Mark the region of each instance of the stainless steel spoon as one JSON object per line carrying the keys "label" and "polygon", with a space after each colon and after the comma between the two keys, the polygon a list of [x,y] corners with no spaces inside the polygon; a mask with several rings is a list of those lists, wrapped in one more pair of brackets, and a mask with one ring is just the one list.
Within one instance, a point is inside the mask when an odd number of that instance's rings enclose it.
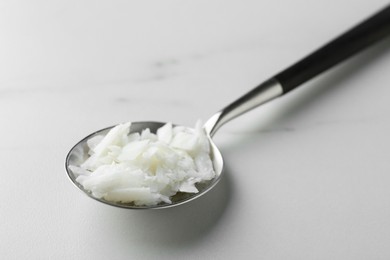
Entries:
{"label": "stainless steel spoon", "polygon": [[[229,105],[215,114],[205,123],[204,128],[209,138],[211,149],[211,156],[215,172],[217,176],[212,180],[199,186],[200,192],[195,194],[185,193],[180,193],[172,197],[172,204],[159,204],[155,206],[136,206],[132,204],[112,202],[101,199],[95,198],[76,181],[76,176],[69,167],[71,165],[79,165],[87,156],[87,140],[95,135],[107,133],[113,126],[98,131],[86,137],[79,142],[71,149],[66,158],[65,168],[70,179],[79,189],[92,198],[101,202],[114,206],[132,209],[145,209],[166,208],[176,206],[192,200],[204,194],[217,184],[222,175],[223,169],[223,161],[221,153],[213,142],[212,137],[215,133],[223,124],[240,115],[262,104],[287,93],[303,83],[367,47],[368,46],[384,38],[390,34],[390,5],[382,10],[303,59],[295,64],[262,83],[251,91]],[[148,128],[153,132],[166,123],[154,122],[132,122],[130,133],[140,132],[144,129]]]}

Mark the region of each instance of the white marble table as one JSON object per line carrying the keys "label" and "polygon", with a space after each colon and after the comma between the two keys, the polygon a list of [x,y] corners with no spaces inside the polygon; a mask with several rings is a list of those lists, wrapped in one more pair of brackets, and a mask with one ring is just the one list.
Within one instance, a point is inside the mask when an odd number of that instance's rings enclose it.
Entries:
{"label": "white marble table", "polygon": [[130,211],[103,205],[82,194],[68,181],[64,168],[65,155],[75,142],[97,129],[128,120],[172,121],[179,124],[192,125],[199,118],[206,119],[215,112],[268,77],[284,68],[385,5],[385,0],[355,1],[340,0],[322,1],[177,1],[0,1],[0,140],[0,189],[2,196],[0,207],[0,255],[2,259],[379,259],[390,259],[390,38],[313,80],[287,96],[276,100],[229,123],[216,134],[215,141],[223,153],[227,167],[224,177],[215,189],[198,200],[180,207],[156,211]]}

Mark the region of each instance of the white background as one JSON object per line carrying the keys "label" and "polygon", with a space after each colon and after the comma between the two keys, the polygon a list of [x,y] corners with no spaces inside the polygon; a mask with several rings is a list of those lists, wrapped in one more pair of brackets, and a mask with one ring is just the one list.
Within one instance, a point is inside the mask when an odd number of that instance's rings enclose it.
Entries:
{"label": "white background", "polygon": [[293,1],[219,1],[170,1],[12,1],[2,0],[0,4],[0,193],[0,254],[2,259],[311,259],[390,259],[390,253],[390,115],[390,38],[315,79],[285,97],[273,101],[227,124],[215,135],[215,141],[224,155],[226,170],[220,183],[209,193],[194,202],[168,210],[134,211],[115,208],[96,202],[78,191],[67,178],[64,168],[64,160],[69,149],[79,140],[93,131],[124,121],[167,121],[192,126],[198,118],[205,119],[267,78],[278,72],[387,4],[385,0],[355,1],[340,0],[322,1],[297,0]]}

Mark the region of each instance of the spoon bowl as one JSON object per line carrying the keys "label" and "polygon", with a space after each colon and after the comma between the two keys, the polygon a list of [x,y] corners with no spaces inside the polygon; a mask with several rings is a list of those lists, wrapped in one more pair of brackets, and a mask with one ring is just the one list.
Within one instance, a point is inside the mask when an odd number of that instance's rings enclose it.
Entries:
{"label": "spoon bowl", "polygon": [[[223,170],[223,159],[220,152],[209,135],[207,135],[210,145],[210,155],[215,173],[216,177],[209,181],[197,184],[196,186],[200,192],[197,193],[184,193],[180,192],[171,197],[172,204],[164,203],[160,203],[154,206],[139,206],[132,203],[125,203],[109,201],[102,198],[97,198],[92,195],[90,191],[86,190],[81,184],[76,181],[77,175],[71,169],[70,165],[78,166],[84,162],[88,157],[88,151],[87,140],[97,135],[105,135],[115,126],[111,126],[95,132],[87,136],[77,143],[69,152],[66,158],[65,167],[68,176],[74,185],[87,195],[92,198],[100,202],[113,206],[131,209],[150,209],[167,208],[185,203],[197,198],[213,188],[220,180]],[[158,122],[152,122],[147,121],[143,122],[131,122],[130,133],[141,133],[144,129],[149,128],[152,133],[156,133],[158,128],[162,127],[166,123]]]}

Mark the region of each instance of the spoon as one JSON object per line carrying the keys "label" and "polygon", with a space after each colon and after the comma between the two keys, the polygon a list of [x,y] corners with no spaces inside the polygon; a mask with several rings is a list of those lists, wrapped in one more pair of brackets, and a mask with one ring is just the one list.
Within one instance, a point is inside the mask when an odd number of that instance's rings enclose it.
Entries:
{"label": "spoon", "polygon": [[[178,193],[171,198],[172,204],[163,203],[153,206],[138,206],[128,203],[113,202],[93,197],[90,192],[84,189],[76,180],[76,175],[71,169],[70,165],[79,165],[86,159],[88,150],[87,144],[87,140],[96,135],[105,135],[113,126],[100,130],[89,135],[80,141],[71,149],[66,158],[65,167],[69,178],[79,189],[92,198],[106,204],[123,208],[134,209],[145,209],[166,208],[176,206],[193,200],[204,194],[215,186],[221,178],[223,170],[223,161],[221,153],[213,142],[212,137],[221,126],[232,119],[250,110],[275,98],[285,94],[307,81],[372,44],[384,38],[390,34],[390,5],[382,10],[298,62],[262,83],[252,90],[212,116],[205,123],[204,128],[210,143],[210,154],[216,174],[215,178],[208,182],[198,185],[199,192],[195,194],[191,193]],[[144,129],[149,128],[151,132],[156,133],[157,129],[165,124],[160,122],[132,122],[130,130],[130,133],[140,132]]]}

